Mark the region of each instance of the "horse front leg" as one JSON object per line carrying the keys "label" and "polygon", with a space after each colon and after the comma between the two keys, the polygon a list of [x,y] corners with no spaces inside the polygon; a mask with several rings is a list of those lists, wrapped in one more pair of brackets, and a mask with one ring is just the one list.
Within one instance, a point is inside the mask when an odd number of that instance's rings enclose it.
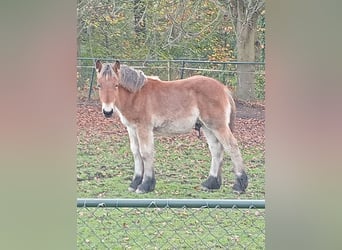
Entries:
{"label": "horse front leg", "polygon": [[128,132],[130,141],[130,147],[133,155],[134,161],[134,173],[132,181],[130,185],[129,186],[128,190],[132,192],[135,192],[140,184],[142,183],[144,170],[143,161],[141,155],[140,156],[139,144],[136,132],[134,129],[127,127]]}
{"label": "horse front leg", "polygon": [[136,190],[137,193],[145,193],[153,191],[155,188],[156,181],[155,176],[153,164],[154,156],[154,149],[153,134],[152,130],[148,130],[144,128],[145,129],[138,129],[137,132],[137,136],[139,144],[139,148],[144,168],[143,178],[141,183]]}

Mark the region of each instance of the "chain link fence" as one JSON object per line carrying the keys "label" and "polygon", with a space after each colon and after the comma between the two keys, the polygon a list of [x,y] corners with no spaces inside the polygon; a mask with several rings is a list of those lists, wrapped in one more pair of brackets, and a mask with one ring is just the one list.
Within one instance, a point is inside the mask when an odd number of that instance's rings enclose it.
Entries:
{"label": "chain link fence", "polygon": [[211,200],[161,199],[157,200],[141,199],[104,199],[100,200],[94,199],[77,199],[77,216],[78,230],[77,245],[78,249],[265,249],[265,200]]}

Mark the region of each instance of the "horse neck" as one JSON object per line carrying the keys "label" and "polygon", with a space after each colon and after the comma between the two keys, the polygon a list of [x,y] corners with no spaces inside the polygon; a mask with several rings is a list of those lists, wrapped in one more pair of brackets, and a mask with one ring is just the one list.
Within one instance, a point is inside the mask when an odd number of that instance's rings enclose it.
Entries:
{"label": "horse neck", "polygon": [[115,106],[122,114],[123,111],[124,113],[126,109],[130,107],[130,103],[132,102],[132,98],[138,93],[134,93],[129,91],[125,88],[119,85],[118,95]]}

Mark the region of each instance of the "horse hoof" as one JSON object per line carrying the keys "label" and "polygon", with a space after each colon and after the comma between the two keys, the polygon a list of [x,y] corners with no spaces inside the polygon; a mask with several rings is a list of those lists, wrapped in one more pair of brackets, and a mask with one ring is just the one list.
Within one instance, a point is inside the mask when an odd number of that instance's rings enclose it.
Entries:
{"label": "horse hoof", "polygon": [[238,194],[245,193],[245,191],[248,185],[248,177],[244,171],[241,176],[237,177],[236,176],[236,180],[233,186],[233,192]]}
{"label": "horse hoof", "polygon": [[219,189],[221,185],[221,177],[218,176],[218,177],[209,176],[207,180],[201,184],[202,190],[207,191],[216,190],[214,189]]}
{"label": "horse hoof", "polygon": [[154,191],[156,182],[155,178],[148,178],[142,182],[138,187],[135,192],[140,194],[144,193],[148,193],[149,192]]}
{"label": "horse hoof", "polygon": [[133,192],[135,192],[138,187],[142,182],[143,178],[143,177],[138,175],[134,177],[130,185],[129,186],[128,191]]}

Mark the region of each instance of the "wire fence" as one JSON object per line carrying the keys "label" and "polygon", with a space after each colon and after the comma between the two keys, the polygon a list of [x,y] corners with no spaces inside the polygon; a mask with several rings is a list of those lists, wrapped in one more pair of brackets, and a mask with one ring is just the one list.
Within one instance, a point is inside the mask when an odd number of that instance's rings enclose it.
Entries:
{"label": "wire fence", "polygon": [[[265,64],[262,62],[225,62],[215,61],[193,60],[183,59],[185,60],[120,60],[121,62],[138,69],[143,70],[146,75],[154,75],[163,80],[170,80],[181,79],[199,74],[211,77],[217,79],[227,86],[234,88],[237,86],[238,80],[238,74],[254,74],[257,97],[263,100],[264,96],[265,72]],[[77,58],[77,86],[80,88],[88,88],[88,99],[90,99],[93,92],[93,87],[95,80],[96,74],[94,67],[96,58]],[[253,65],[253,71],[251,72],[239,70],[239,65]],[[110,62],[115,60],[108,58],[100,58],[101,60]]]}
{"label": "wire fence", "polygon": [[78,230],[77,245],[78,249],[265,249],[265,200],[219,200],[197,199],[99,199],[77,199],[77,216]]}

